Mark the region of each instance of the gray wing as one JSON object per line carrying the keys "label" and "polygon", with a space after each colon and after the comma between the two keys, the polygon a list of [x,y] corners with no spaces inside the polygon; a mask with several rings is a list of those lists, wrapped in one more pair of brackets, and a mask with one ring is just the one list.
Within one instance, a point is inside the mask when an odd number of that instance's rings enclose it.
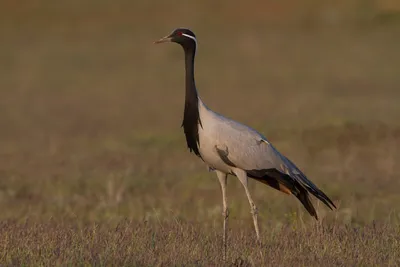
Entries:
{"label": "gray wing", "polygon": [[225,135],[225,140],[221,140],[220,144],[217,148],[218,153],[223,161],[230,166],[239,168],[245,170],[249,177],[260,180],[270,178],[275,179],[281,183],[289,189],[299,191],[306,190],[315,196],[330,208],[335,207],[332,201],[298,169],[296,165],[280,153],[277,150],[266,138],[254,130],[243,125],[236,124],[231,127],[237,131],[230,131],[230,135]]}

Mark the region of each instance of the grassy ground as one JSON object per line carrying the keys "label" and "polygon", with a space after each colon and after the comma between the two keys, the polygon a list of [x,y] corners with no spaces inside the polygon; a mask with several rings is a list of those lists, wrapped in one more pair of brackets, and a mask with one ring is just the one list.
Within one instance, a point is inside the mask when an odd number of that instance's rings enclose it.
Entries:
{"label": "grassy ground", "polygon": [[[222,265],[220,228],[209,228],[197,223],[190,223],[172,220],[153,224],[122,221],[112,228],[103,224],[79,225],[75,222],[66,222],[58,223],[51,221],[38,223],[26,222],[19,224],[12,221],[2,222],[0,233],[2,237],[0,257],[9,264],[17,266],[28,265],[41,265],[45,266],[64,265],[85,266],[89,265],[102,266],[212,266]],[[294,225],[271,229],[262,233],[264,243],[260,246],[255,243],[252,229],[246,227],[230,231],[228,258],[227,266],[319,266],[323,264],[333,266],[396,266],[400,265],[398,243],[399,229],[389,225],[372,224],[362,227],[339,225],[312,224],[306,226]]]}
{"label": "grassy ground", "polygon": [[332,213],[315,201],[321,220],[314,223],[295,198],[286,196],[256,182],[251,182],[250,189],[259,208],[263,242],[261,247],[256,246],[247,199],[240,184],[232,176],[228,183],[228,198],[230,207],[228,263],[241,266],[346,265],[399,265],[400,196],[398,192],[400,171],[395,167],[400,158],[400,90],[400,52],[400,24],[397,14],[377,6],[338,4],[334,6],[318,6],[312,1],[306,1],[300,7],[289,1],[279,5],[255,0],[244,7],[237,1],[191,3],[178,1],[173,4],[132,1],[109,3],[104,1],[36,2],[3,2],[0,11],[0,134],[0,265],[206,265],[219,265],[221,261],[221,196],[218,182],[200,161],[186,150],[181,124],[183,105],[183,54],[176,45],[153,46],[152,42],[178,26],[192,27],[197,34],[200,46],[196,66],[197,84],[204,101],[215,110],[259,129],[282,152],[295,162],[340,208]]}

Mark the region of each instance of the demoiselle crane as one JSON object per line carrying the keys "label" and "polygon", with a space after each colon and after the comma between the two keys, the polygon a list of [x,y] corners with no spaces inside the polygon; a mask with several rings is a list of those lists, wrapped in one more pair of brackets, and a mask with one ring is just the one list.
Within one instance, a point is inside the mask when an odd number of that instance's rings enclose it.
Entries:
{"label": "demoiselle crane", "polygon": [[264,136],[253,129],[240,123],[225,117],[209,109],[203,102],[199,96],[196,88],[194,74],[194,62],[197,45],[196,36],[190,29],[178,28],[168,35],[155,42],[156,43],[174,42],[181,45],[184,51],[185,59],[185,85],[186,89],[184,113],[182,126],[183,126],[188,149],[204,161],[211,170],[215,170],[222,190],[223,210],[222,214],[224,219],[223,226],[223,258],[226,258],[228,210],[226,190],[228,174],[236,176],[243,186],[249,202],[255,230],[258,242],[260,239],[260,235],[257,217],[257,208],[248,189],[248,177],[268,185],[284,193],[295,196],[303,205],[310,215],[318,219],[316,211],[309,197],[309,192],[331,209],[336,207],[329,197],[308,179],[290,160],[280,153]]}

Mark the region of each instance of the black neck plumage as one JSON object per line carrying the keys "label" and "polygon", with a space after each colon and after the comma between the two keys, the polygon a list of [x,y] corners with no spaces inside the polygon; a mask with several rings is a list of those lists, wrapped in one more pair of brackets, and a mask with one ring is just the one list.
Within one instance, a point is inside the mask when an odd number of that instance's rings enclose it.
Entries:
{"label": "black neck plumage", "polygon": [[201,123],[199,113],[199,108],[198,104],[199,100],[195,84],[194,75],[194,61],[196,49],[196,44],[194,43],[186,47],[184,45],[185,59],[185,69],[186,73],[185,78],[185,86],[186,90],[185,95],[185,99],[184,116],[182,126],[183,126],[186,139],[189,150],[194,153],[201,158],[199,150],[199,137],[198,128]]}

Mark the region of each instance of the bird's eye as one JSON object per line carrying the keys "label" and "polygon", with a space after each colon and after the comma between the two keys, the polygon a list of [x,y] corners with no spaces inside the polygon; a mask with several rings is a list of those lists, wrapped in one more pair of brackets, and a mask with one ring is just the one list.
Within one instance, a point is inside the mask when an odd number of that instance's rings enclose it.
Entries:
{"label": "bird's eye", "polygon": [[178,37],[179,36],[182,36],[184,34],[181,32],[177,32]]}

